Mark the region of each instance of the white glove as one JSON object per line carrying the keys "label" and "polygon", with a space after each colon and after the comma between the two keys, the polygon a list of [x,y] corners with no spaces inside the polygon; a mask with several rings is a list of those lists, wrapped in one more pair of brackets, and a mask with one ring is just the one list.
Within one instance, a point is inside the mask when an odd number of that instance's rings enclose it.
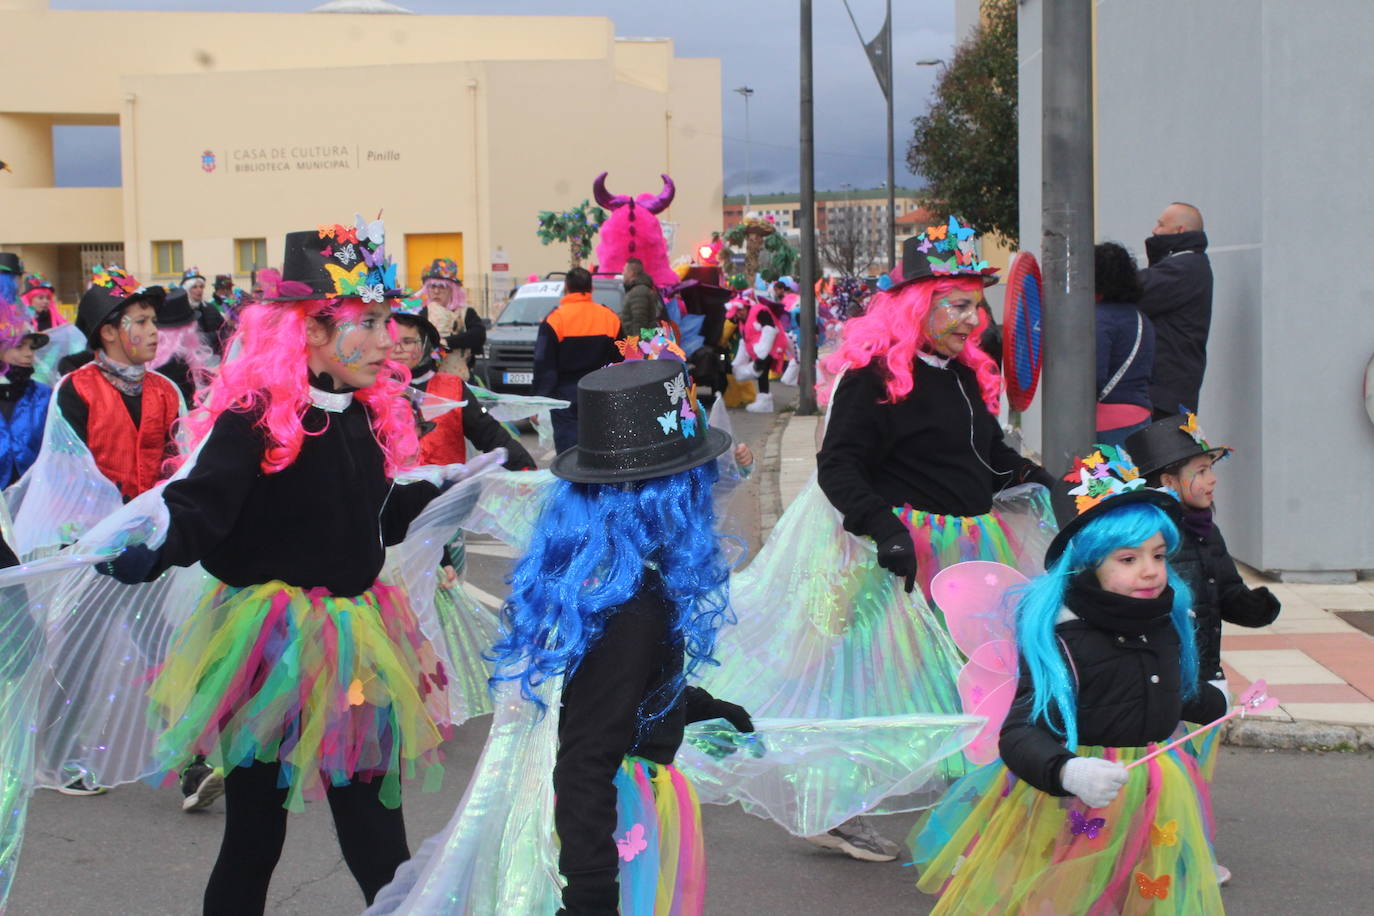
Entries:
{"label": "white glove", "polygon": [[741,344],[732,365],[732,374],[737,381],[743,383],[758,378],[753,366],[754,361],[750,356],[747,345]]}
{"label": "white glove", "polygon": [[753,348],[754,356],[757,359],[762,359],[770,355],[773,345],[778,333],[778,329],[774,326],[765,326],[760,329],[760,335]]}
{"label": "white glove", "polygon": [[1085,757],[1074,757],[1067,761],[1061,770],[1060,779],[1065,790],[1078,797],[1091,808],[1102,808],[1111,803],[1130,778],[1124,764],[1099,758]]}

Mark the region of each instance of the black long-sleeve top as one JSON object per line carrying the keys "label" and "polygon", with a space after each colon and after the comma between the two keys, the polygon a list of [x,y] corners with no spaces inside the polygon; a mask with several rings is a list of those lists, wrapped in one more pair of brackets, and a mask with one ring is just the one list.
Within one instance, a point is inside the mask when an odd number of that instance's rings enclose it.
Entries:
{"label": "black long-sleeve top", "polygon": [[672,607],[662,593],[658,573],[646,569],[644,582],[635,597],[612,612],[598,641],[588,651],[563,689],[558,733],[559,743],[553,777],[555,792],[555,826],[560,839],[560,870],[568,882],[562,897],[567,914],[618,914],[618,855],[615,839],[617,813],[614,777],[624,757],[631,754],[664,765],[671,763],[682,740],[685,724],[714,715],[703,708],[713,699],[700,688],[687,688],[670,710],[641,731],[642,714],[656,712],[663,700],[662,691],[683,671],[683,648],[668,641]]}
{"label": "black long-sleeve top", "polygon": [[445,342],[447,347],[452,350],[461,349],[470,350],[474,357],[481,352],[485,344],[487,333],[487,329],[481,318],[473,308],[467,307],[464,314],[464,330],[449,335]]}
{"label": "black long-sleeve top", "polygon": [[324,587],[333,595],[355,597],[372,586],[384,563],[385,546],[401,542],[410,523],[439,491],[426,481],[397,486],[386,477],[383,453],[372,433],[366,408],[354,399],[342,413],[327,412],[311,405],[302,419],[307,433],[296,461],[281,471],[267,475],[260,467],[267,441],[253,414],[229,409],[219,416],[187,477],[168,484],[162,495],[171,515],[171,526],[151,576],[173,565],[185,566],[200,561],[208,572],[227,585],[245,587],[277,579],[302,588]]}
{"label": "black long-sleeve top", "polygon": [[823,446],[817,458],[819,484],[832,504],[843,514],[845,529],[881,543],[904,527],[891,510],[904,505],[936,514],[975,516],[989,512],[995,492],[1026,481],[1049,484],[1048,474],[1007,445],[997,419],[985,408],[973,369],[953,360],[944,369],[915,360],[913,392],[897,403],[888,403],[885,382],[874,365],[847,372],[835,390]]}
{"label": "black long-sleeve top", "polygon": [[[1208,723],[1226,713],[1227,701],[1221,692],[1205,682],[1199,683],[1197,695],[1186,701],[1182,695],[1179,638],[1167,611],[1173,599],[1172,589],[1155,599],[1134,599],[1111,595],[1081,582],[1066,595],[1066,605],[1079,617],[1057,624],[1054,631],[1075,689],[1079,746],[1141,747],[1168,739],[1180,721]],[[1016,696],[1001,729],[999,747],[1002,760],[1015,775],[1048,794],[1066,796],[1060,777],[1063,765],[1076,754],[1044,721],[1030,717],[1035,690],[1023,658]],[[1150,616],[1130,618],[1135,609]],[[1090,570],[1079,579],[1094,575]]]}

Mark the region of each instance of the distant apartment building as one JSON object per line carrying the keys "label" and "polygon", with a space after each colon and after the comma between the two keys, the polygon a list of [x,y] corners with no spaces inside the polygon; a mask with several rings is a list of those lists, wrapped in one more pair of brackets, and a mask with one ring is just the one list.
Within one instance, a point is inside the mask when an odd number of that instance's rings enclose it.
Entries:
{"label": "distant apartment building", "polygon": [[[831,224],[852,214],[873,237],[881,237],[886,233],[885,218],[887,207],[886,188],[816,191],[816,206],[815,223],[818,236],[822,236],[830,230]],[[801,207],[799,194],[752,195],[748,210],[764,218],[772,216],[780,229],[786,232],[798,230],[800,226]],[[728,195],[723,200],[723,227],[727,230],[743,220],[745,213],[745,199],[743,195]],[[899,219],[920,209],[917,198],[918,190],[898,187],[895,196],[895,217]]]}

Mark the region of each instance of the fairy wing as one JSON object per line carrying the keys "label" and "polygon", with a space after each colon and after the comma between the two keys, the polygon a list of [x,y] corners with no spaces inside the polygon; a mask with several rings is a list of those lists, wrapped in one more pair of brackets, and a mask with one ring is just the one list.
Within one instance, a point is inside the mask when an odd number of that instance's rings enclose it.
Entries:
{"label": "fairy wing", "polygon": [[931,585],[932,596],[944,616],[952,638],[968,659],[959,672],[957,683],[964,712],[986,718],[986,723],[966,749],[965,754],[973,763],[990,763],[998,757],[998,734],[1015,695],[1017,662],[1014,619],[1015,605],[1010,596],[1011,590],[1027,581],[1025,576],[1005,564],[987,561],[969,561],[948,566],[935,576]]}

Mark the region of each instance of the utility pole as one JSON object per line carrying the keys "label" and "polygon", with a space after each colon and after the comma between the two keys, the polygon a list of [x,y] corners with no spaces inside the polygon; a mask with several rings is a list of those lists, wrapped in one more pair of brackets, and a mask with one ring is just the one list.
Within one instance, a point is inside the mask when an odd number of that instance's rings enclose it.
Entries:
{"label": "utility pole", "polygon": [[815,223],[813,69],[812,64],[812,0],[800,0],[800,201],[801,215],[800,238],[800,354],[798,415],[814,415],[818,412],[815,389],[816,337],[816,313],[815,290],[817,267]]}
{"label": "utility pole", "polygon": [[889,30],[889,42],[886,57],[886,85],[885,89],[887,138],[887,172],[886,177],[887,187],[886,246],[888,271],[894,270],[896,266],[895,233],[895,170],[894,101],[894,90],[893,57],[890,40],[891,8],[891,0],[887,0],[885,21]]}
{"label": "utility pole", "polygon": [[1094,341],[1094,242],[1093,181],[1092,4],[1086,0],[1045,0],[1043,7],[1043,106],[1042,121],[1043,215],[1042,259],[1045,300],[1044,316],[1043,465],[1056,477],[1066,472],[1073,456],[1091,444],[1095,435],[1095,360],[1093,348],[1082,343]]}
{"label": "utility pole", "polygon": [[755,91],[746,85],[733,90],[744,98],[745,120],[745,143],[746,165],[746,196],[744,212],[746,216],[751,207],[751,179],[752,171],[751,167],[750,138],[749,105],[750,98]]}

